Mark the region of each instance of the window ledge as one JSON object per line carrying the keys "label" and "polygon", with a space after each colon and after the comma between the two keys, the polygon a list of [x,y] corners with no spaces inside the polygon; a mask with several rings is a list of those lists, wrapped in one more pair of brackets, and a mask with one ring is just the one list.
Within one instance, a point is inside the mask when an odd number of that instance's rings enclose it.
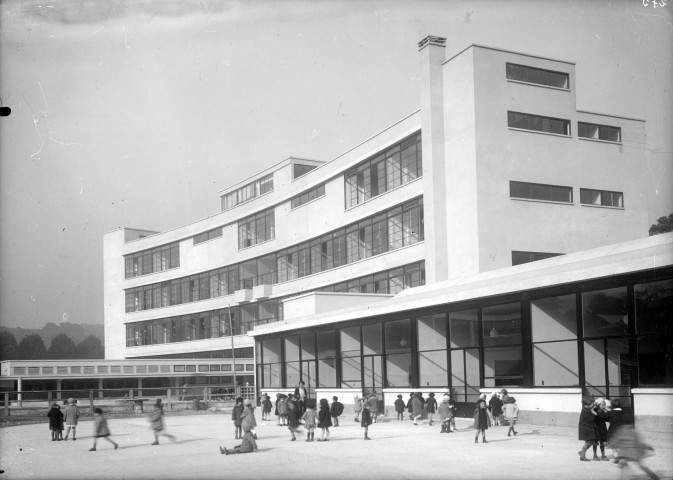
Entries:
{"label": "window ledge", "polygon": [[[370,202],[380,198],[385,195],[407,186],[416,182],[423,179],[423,175],[419,175],[418,177],[412,180],[402,184],[390,190],[388,190],[376,196],[370,198],[362,202],[357,204],[350,207],[344,208],[346,212],[366,204]],[[416,198],[421,198],[419,197],[413,197]],[[408,201],[413,200],[412,198]]]}
{"label": "window ledge", "polygon": [[623,207],[617,206],[602,205],[592,204],[580,204],[580,206],[585,207],[601,208],[619,210],[623,210],[626,209],[622,206]]}
{"label": "window ledge", "polygon": [[569,88],[565,88],[557,87],[541,84],[511,79],[506,79],[508,83],[509,82],[519,84],[544,88],[560,91],[566,92],[570,92],[571,90]]}
{"label": "window ledge", "polygon": [[508,125],[508,129],[514,131],[524,132],[531,133],[540,134],[557,137],[566,138],[572,138],[572,135],[559,134],[548,132],[534,130],[524,129],[513,127],[509,127]]}
{"label": "window ledge", "polygon": [[172,270],[176,270],[180,268],[179,266],[175,267],[174,267],[159,271],[155,272],[147,273],[134,276],[130,277],[125,277],[123,280],[128,281],[139,278],[162,273],[167,272]]}
{"label": "window ledge", "polygon": [[510,197],[510,200],[526,202],[543,203],[562,205],[574,206],[574,202],[565,202],[548,200],[534,199],[529,199],[514,197]]}
{"label": "window ledge", "polygon": [[578,136],[579,141],[580,140],[594,142],[611,144],[616,145],[623,145],[621,141],[614,141],[599,139],[592,138],[586,137],[582,137]]}

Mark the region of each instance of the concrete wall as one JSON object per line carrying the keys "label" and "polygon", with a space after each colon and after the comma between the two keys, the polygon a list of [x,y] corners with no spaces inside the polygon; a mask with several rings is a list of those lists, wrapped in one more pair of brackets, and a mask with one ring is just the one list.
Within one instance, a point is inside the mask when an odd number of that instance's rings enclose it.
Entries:
{"label": "concrete wall", "polygon": [[673,434],[673,388],[638,388],[632,390],[636,425],[646,431],[667,432]]}

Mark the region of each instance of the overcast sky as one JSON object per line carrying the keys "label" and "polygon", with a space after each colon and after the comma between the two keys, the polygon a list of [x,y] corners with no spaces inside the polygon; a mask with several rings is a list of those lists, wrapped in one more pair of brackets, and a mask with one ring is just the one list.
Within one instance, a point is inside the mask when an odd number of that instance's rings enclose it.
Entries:
{"label": "overcast sky", "polygon": [[5,1],[0,6],[0,103],[13,109],[10,117],[0,118],[0,325],[34,328],[49,322],[103,323],[102,234],[123,226],[162,231],[197,221],[220,211],[218,191],[290,156],[329,160],[419,108],[418,41],[428,35],[447,37],[447,58],[473,43],[576,62],[578,109],[647,119],[647,147],[643,152],[643,175],[649,176],[654,194],[650,222],[673,211],[673,2],[655,8],[653,0],[581,1],[534,0],[506,1],[189,1],[51,0]]}

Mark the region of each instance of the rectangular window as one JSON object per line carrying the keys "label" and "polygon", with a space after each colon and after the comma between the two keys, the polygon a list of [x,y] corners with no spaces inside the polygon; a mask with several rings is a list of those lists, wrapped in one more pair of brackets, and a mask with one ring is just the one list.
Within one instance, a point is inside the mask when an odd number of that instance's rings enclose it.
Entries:
{"label": "rectangular window", "polygon": [[303,205],[317,198],[321,197],[325,195],[325,185],[321,184],[291,199],[291,209],[293,209]]}
{"label": "rectangular window", "polygon": [[538,200],[568,203],[573,203],[573,196],[572,187],[548,185],[522,182],[514,181],[510,181],[510,197],[514,198]]}
{"label": "rectangular window", "polygon": [[512,266],[523,264],[554,257],[564,255],[559,253],[535,252],[516,251],[512,251]]}
{"label": "rectangular window", "polygon": [[125,278],[133,278],[138,276],[167,270],[171,268],[175,268],[179,267],[179,242],[161,246],[124,256],[125,266]]}
{"label": "rectangular window", "polygon": [[536,68],[517,64],[506,63],[506,78],[512,80],[564,89],[569,89],[569,75],[566,73]]}
{"label": "rectangular window", "polygon": [[518,112],[508,111],[508,127],[513,128],[570,136],[570,122],[569,120],[522,113]]}
{"label": "rectangular window", "polygon": [[293,179],[296,179],[304,175],[312,170],[316,168],[316,166],[314,165],[308,165],[304,164],[294,163],[293,166]]}
{"label": "rectangular window", "polygon": [[221,206],[223,211],[228,210],[238,205],[254,198],[268,193],[273,191],[273,174],[270,174],[245,185],[234,191],[222,196],[221,199]]}
{"label": "rectangular window", "polygon": [[197,235],[193,237],[194,246],[196,245],[222,236],[222,228],[220,227]]}
{"label": "rectangular window", "polygon": [[580,188],[580,203],[586,205],[597,205],[615,207],[624,208],[623,196],[622,192],[605,191],[601,190],[586,189]]}
{"label": "rectangular window", "polygon": [[585,138],[594,139],[612,142],[621,142],[621,127],[608,126],[582,122],[578,122],[578,137]]}
{"label": "rectangular window", "polygon": [[239,244],[239,250],[270,240],[275,238],[275,232],[274,209],[272,208],[243,219],[238,222]]}

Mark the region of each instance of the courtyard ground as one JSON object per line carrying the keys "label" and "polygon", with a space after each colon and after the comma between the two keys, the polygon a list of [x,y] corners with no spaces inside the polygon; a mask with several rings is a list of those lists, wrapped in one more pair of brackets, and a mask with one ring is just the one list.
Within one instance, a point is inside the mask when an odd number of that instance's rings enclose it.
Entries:
{"label": "courtyard ground", "polygon": [[[330,441],[306,443],[304,430],[293,443],[286,427],[276,426],[275,420],[262,422],[257,411],[259,452],[227,456],[219,454],[219,446],[233,447],[237,443],[229,413],[166,416],[167,430],[178,437],[175,443],[163,439],[159,446],[150,445],[154,439],[146,416],[140,415],[125,418],[111,417],[108,422],[113,438],[120,446],[116,451],[106,440],[99,441],[98,450],[91,453],[93,421],[80,421],[77,441],[51,442],[48,423],[0,427],[0,479],[221,479],[381,479],[392,480],[448,478],[483,479],[618,479],[621,472],[613,462],[600,461],[580,462],[577,452],[581,446],[576,428],[526,425],[517,426],[518,436],[507,437],[507,427],[494,427],[487,431],[487,443],[475,443],[470,419],[457,419],[458,432],[441,435],[439,425],[429,426],[426,421],[417,427],[411,422],[384,418],[370,427],[371,441],[363,441],[363,429],[350,417],[341,417],[341,427],[332,427]],[[673,478],[673,434],[640,432],[657,453],[645,461],[663,479]],[[648,478],[635,466],[626,478]]]}

